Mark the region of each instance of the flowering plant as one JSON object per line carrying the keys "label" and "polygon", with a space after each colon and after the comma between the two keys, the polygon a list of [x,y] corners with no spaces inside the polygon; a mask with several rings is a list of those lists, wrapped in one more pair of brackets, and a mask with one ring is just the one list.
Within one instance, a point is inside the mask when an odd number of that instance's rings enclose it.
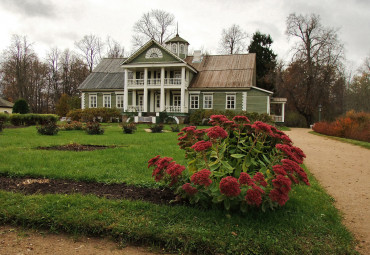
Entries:
{"label": "flowering plant", "polygon": [[303,151],[297,147],[293,146],[289,137],[281,131],[271,125],[258,121],[251,124],[246,116],[235,116],[232,121],[228,119],[223,115],[212,115],[210,123],[214,126],[207,129],[198,129],[194,126],[184,127],[178,135],[179,147],[185,151],[185,155],[188,160],[187,168],[172,162],[172,158],[156,156],[150,160],[148,167],[154,167],[153,175],[156,181],[162,181],[172,187],[176,193],[188,199],[192,203],[197,203],[208,206],[212,204],[223,204],[226,210],[238,210],[245,212],[250,207],[257,207],[263,210],[269,208],[273,209],[279,206],[283,206],[288,200],[292,185],[302,183],[310,185],[306,174],[300,165],[305,157]]}

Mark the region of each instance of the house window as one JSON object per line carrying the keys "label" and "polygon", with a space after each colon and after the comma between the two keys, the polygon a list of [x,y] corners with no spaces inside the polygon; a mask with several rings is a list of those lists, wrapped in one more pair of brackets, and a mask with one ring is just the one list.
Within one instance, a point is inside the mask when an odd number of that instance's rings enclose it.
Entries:
{"label": "house window", "polygon": [[180,107],[181,105],[181,96],[179,95],[173,95],[173,106],[175,106]]}
{"label": "house window", "polygon": [[213,107],[213,95],[207,95],[207,94],[203,96],[203,108],[206,109],[212,109]]}
{"label": "house window", "polygon": [[106,94],[104,95],[103,96],[103,106],[107,108],[111,108],[111,96],[110,94]]}
{"label": "house window", "polygon": [[180,46],[180,54],[184,54],[184,46],[182,43]]}
{"label": "house window", "polygon": [[116,97],[116,107],[119,108],[123,108],[124,96],[122,94],[118,94]]}
{"label": "house window", "polygon": [[128,79],[133,79],[133,72],[132,71],[128,71]]}
{"label": "house window", "polygon": [[226,95],[226,109],[235,109],[236,101],[236,95]]}
{"label": "house window", "polygon": [[199,109],[199,95],[190,95],[190,109]]}
{"label": "house window", "polygon": [[160,106],[160,96],[158,93],[156,96],[156,107],[159,108]]}
{"label": "house window", "polygon": [[96,108],[97,106],[97,95],[89,95],[89,107],[92,108]]}
{"label": "house window", "polygon": [[172,44],[172,51],[173,53],[177,53],[177,45],[176,44]]}

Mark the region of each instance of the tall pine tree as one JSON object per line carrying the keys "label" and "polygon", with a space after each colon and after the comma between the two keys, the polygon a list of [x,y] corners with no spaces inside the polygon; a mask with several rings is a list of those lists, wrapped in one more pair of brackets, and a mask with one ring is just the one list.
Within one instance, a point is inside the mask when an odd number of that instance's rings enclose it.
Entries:
{"label": "tall pine tree", "polygon": [[258,31],[253,34],[253,36],[250,44],[248,47],[248,53],[256,53],[256,76],[257,86],[270,91],[274,91],[273,76],[273,72],[276,66],[276,54],[272,51],[271,46],[273,41],[270,35],[266,35],[261,33]]}

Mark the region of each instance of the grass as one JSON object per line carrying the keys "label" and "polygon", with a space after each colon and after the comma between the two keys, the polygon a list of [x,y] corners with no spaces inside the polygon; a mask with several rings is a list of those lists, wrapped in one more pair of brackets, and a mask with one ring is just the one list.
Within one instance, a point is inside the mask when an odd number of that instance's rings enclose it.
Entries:
{"label": "grass", "polygon": [[339,137],[334,136],[330,136],[315,132],[316,131],[310,131],[309,133],[325,137],[335,140],[336,140],[347,143],[363,147],[364,148],[370,149],[370,143],[368,142],[362,141],[351,139]]}
{"label": "grass", "polygon": [[[353,237],[341,223],[341,216],[333,205],[333,199],[325,193],[316,180],[310,175],[311,187],[299,186],[292,190],[290,199],[284,207],[272,212],[263,213],[252,210],[245,215],[231,214],[231,216],[220,210],[207,210],[183,206],[161,206],[142,201],[110,200],[93,196],[71,195],[29,195],[0,191],[0,222],[5,223],[67,232],[73,234],[79,234],[111,236],[123,243],[128,242],[149,245],[159,245],[171,251],[210,254],[218,253],[225,254],[355,254]],[[143,131],[146,125],[139,126],[138,131],[132,135],[123,134],[121,129],[116,125],[107,125],[105,135],[91,136],[81,131],[61,131],[57,136],[49,137],[37,135],[34,127],[18,129],[6,129],[0,136],[0,173],[12,175],[29,175],[111,182],[126,182],[137,185],[156,186],[146,165],[148,159],[158,154],[174,157],[180,163],[185,164],[182,151],[177,148],[176,133],[149,134]],[[111,145],[113,144],[129,146],[90,152],[56,152],[35,150],[34,147],[69,143],[70,142]]]}

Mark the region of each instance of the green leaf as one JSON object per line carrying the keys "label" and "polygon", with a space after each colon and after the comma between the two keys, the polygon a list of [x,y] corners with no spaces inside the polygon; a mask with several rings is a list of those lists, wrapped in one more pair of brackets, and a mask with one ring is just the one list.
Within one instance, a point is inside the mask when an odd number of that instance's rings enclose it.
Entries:
{"label": "green leaf", "polygon": [[241,154],[231,154],[230,156],[234,158],[241,158],[247,155]]}
{"label": "green leaf", "polygon": [[212,151],[210,154],[210,158],[218,158],[217,153],[216,151]]}
{"label": "green leaf", "polygon": [[234,168],[226,161],[221,161],[222,164],[227,170],[232,171]]}

